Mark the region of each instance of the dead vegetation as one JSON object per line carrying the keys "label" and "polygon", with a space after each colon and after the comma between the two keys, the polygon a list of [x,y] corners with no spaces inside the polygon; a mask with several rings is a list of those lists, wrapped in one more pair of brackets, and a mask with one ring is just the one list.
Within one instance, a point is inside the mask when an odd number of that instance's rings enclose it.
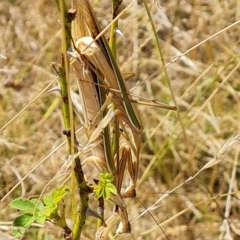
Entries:
{"label": "dead vegetation", "polygon": [[[186,136],[185,138],[176,113],[148,106],[138,105],[143,125],[141,156],[137,197],[144,205],[133,199],[127,200],[129,217],[132,222],[132,234],[118,239],[166,239],[161,230],[156,224],[144,207],[148,207],[155,220],[161,225],[169,239],[239,239],[239,221],[238,162],[239,156],[238,149],[234,144],[238,142],[238,137],[227,143],[230,137],[239,133],[239,76],[239,35],[238,31],[240,12],[239,1],[192,1],[170,1],[150,2],[149,4],[162,49],[173,91],[177,101]],[[53,178],[63,164],[67,156],[66,145],[57,148],[66,138],[62,135],[63,125],[60,98],[57,93],[45,93],[34,99],[45,87],[55,79],[53,86],[57,84],[56,76],[50,64],[53,61],[60,62],[60,25],[57,20],[58,12],[54,2],[46,1],[2,1],[0,8],[0,30],[1,34],[0,45],[0,126],[1,130],[0,145],[0,197],[5,199],[0,202],[0,232],[11,234],[11,221],[19,214],[8,206],[11,199],[39,195],[48,182]],[[137,96],[142,96],[173,105],[173,103],[163,70],[147,15],[141,2],[135,4],[119,19],[119,26],[127,41],[118,36],[118,62],[123,73],[134,72],[137,78],[129,84],[133,87],[132,93]],[[36,225],[27,232],[26,239],[60,239],[61,231],[48,224],[43,228]],[[103,29],[108,24],[111,18],[110,4],[106,1],[94,2],[94,8]],[[191,179],[203,166],[219,154],[219,150],[224,150],[217,164],[200,172],[195,178]],[[95,226],[92,226],[92,217],[88,217],[84,235],[88,240],[94,236]],[[67,178],[67,172],[47,187],[46,193]],[[29,175],[5,198],[6,194],[27,174]],[[187,180],[187,182],[165,197],[164,195]],[[30,103],[24,112],[17,114]],[[5,128],[3,126],[16,116]],[[123,6],[127,6],[130,2],[123,2]],[[208,38],[210,40],[197,45]]]}

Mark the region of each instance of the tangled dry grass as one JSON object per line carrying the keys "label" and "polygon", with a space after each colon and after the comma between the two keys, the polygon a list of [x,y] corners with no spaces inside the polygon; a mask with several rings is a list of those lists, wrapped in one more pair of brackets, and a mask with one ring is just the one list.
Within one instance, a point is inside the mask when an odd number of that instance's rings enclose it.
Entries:
{"label": "tangled dry grass", "polygon": [[[137,200],[131,199],[127,202],[129,214],[132,221],[132,235],[119,237],[119,239],[167,239],[155,221],[161,225],[169,239],[202,239],[239,239],[240,235],[238,178],[239,174],[239,150],[231,143],[239,141],[237,137],[228,142],[230,137],[239,133],[239,115],[240,111],[239,98],[240,83],[239,56],[240,47],[239,36],[240,2],[235,0],[221,1],[199,0],[170,1],[150,2],[149,5],[162,48],[173,92],[177,102],[184,128],[182,128],[176,113],[149,106],[139,105],[144,131],[142,138],[141,161],[139,173],[138,199],[143,203],[145,208]],[[18,214],[8,206],[11,199],[39,195],[48,182],[55,176],[67,156],[66,146],[58,147],[65,139],[62,134],[63,126],[60,98],[57,93],[45,93],[35,98],[56,76],[50,65],[51,61],[60,62],[60,27],[57,8],[53,1],[4,1],[0,4],[0,112],[0,170],[0,198],[4,198],[0,203],[0,240],[4,233],[10,234],[12,221]],[[133,94],[161,101],[169,104],[173,103],[163,70],[147,15],[141,3],[135,3],[120,19],[119,26],[126,39],[118,38],[119,65],[123,73],[132,72],[136,73],[136,80],[132,92]],[[36,225],[27,234],[26,239],[61,239],[61,231],[48,224],[43,228]],[[94,8],[102,27],[106,26],[111,18],[111,10],[108,1],[95,1]],[[191,179],[204,165],[217,155],[220,149],[222,150],[218,163],[202,171],[195,177]],[[85,236],[90,240],[94,232],[90,217],[87,222]],[[29,176],[5,198],[11,189],[29,172]],[[66,178],[67,174],[48,186],[47,191]],[[178,186],[189,180],[164,198],[164,193]],[[145,211],[147,206],[155,220]],[[129,3],[123,1],[123,7]],[[17,115],[26,106],[26,110]],[[221,32],[224,28],[235,25]],[[208,38],[206,42],[196,45]],[[2,127],[12,120],[6,127]]]}

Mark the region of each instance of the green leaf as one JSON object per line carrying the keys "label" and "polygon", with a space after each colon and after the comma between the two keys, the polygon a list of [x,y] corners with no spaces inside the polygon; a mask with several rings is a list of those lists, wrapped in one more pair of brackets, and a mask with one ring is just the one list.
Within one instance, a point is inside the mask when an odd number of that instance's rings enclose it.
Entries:
{"label": "green leaf", "polygon": [[31,225],[34,222],[35,218],[32,214],[26,213],[24,214],[23,214],[17,217],[13,222],[13,227],[22,227],[20,228],[16,228],[18,229],[14,228],[13,230],[13,234],[18,237],[20,237],[25,233],[26,229],[28,229]]}
{"label": "green leaf", "polygon": [[114,178],[113,174],[109,173],[106,173],[104,177],[105,177],[105,181],[108,182],[112,182]]}
{"label": "green leaf", "polygon": [[97,198],[97,199],[101,197],[103,194],[102,189],[104,188],[99,184],[94,187],[95,198]]}
{"label": "green leaf", "polygon": [[46,220],[46,216],[45,212],[37,212],[34,214],[35,220],[35,221],[39,223],[40,224],[44,224]]}
{"label": "green leaf", "polygon": [[43,197],[43,201],[46,206],[50,207],[50,208],[58,206],[57,205],[57,204],[53,202],[52,194],[48,194]]}
{"label": "green leaf", "polygon": [[104,188],[103,191],[103,198],[107,200],[110,198],[110,191],[106,188]]}
{"label": "green leaf", "polygon": [[20,210],[27,212],[32,213],[35,208],[35,204],[31,201],[28,199],[16,199],[12,201],[11,201],[9,205],[10,205],[10,207]]}
{"label": "green leaf", "polygon": [[16,217],[13,223],[14,228],[15,227],[18,227],[29,228],[34,221],[35,219],[33,215],[28,213],[25,213],[21,215],[17,217]]}
{"label": "green leaf", "polygon": [[111,193],[113,194],[117,194],[117,192],[116,187],[110,182],[112,182],[114,178],[113,174],[105,172],[103,172],[100,174],[100,178],[99,182],[94,188],[95,197],[98,198],[102,196],[103,196],[104,199],[108,200],[110,197]]}
{"label": "green leaf", "polygon": [[58,211],[58,207],[57,203],[62,200],[65,195],[66,195],[69,190],[70,189],[66,186],[62,186],[61,188],[57,188],[52,191],[51,194],[48,194],[44,196],[43,201],[45,204],[44,210],[45,214],[45,216],[51,219],[53,219],[58,218],[58,214],[57,209]]}
{"label": "green leaf", "polygon": [[111,183],[108,183],[107,182],[106,187],[111,193],[116,195],[117,193],[116,187]]}
{"label": "green leaf", "polygon": [[54,189],[53,190],[51,196],[52,194],[52,199],[54,203],[58,203],[60,201],[66,196],[67,192],[69,192],[69,188],[66,186],[62,186],[62,187]]}
{"label": "green leaf", "polygon": [[40,224],[44,224],[46,219],[45,209],[44,206],[43,202],[38,199],[32,199],[31,201],[35,204],[35,208],[33,214],[35,218],[35,221],[39,223]]}
{"label": "green leaf", "polygon": [[46,217],[50,217],[48,218],[53,219],[57,217],[58,217],[57,211],[57,207],[53,208],[55,207],[52,208],[45,206],[44,212]]}
{"label": "green leaf", "polygon": [[33,202],[35,206],[34,211],[43,211],[44,209],[44,205],[42,201],[38,199],[32,199],[31,202]]}

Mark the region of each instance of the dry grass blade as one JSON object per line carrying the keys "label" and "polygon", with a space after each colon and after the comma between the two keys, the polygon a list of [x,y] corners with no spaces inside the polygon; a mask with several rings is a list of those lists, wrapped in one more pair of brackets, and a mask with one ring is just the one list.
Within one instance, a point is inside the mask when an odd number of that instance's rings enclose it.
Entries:
{"label": "dry grass blade", "polygon": [[73,3],[73,7],[78,10],[77,11],[76,17],[74,21],[73,20],[72,31],[72,35],[74,43],[80,38],[82,37],[91,36],[94,38],[99,34],[99,30],[93,14],[92,6],[88,0],[74,0]]}
{"label": "dry grass blade", "polygon": [[[140,111],[144,132],[138,139],[141,143],[137,195],[140,201],[148,208],[156,222],[135,199],[124,199],[131,224],[131,235],[119,235],[114,239],[166,239],[158,225],[162,226],[169,239],[203,240],[238,239],[240,235],[239,206],[239,170],[238,135],[228,142],[229,137],[239,133],[239,78],[239,54],[240,50],[238,29],[240,21],[240,2],[235,0],[221,1],[195,1],[191,0],[147,2],[161,45],[166,66],[162,66],[156,47],[148,17],[141,1],[122,1],[120,13],[113,21],[118,20],[118,26],[126,41],[117,35],[117,61],[123,74],[132,72],[136,75],[127,84],[131,90],[127,97],[123,96],[121,88],[113,89],[104,80],[101,69],[92,68],[93,64],[83,55],[83,59],[89,62],[83,68],[97,75],[101,71],[99,82],[90,85],[112,95],[112,99],[99,111],[95,121],[75,121],[78,151],[87,156],[82,163],[88,180],[91,180],[91,169],[96,177],[100,174],[96,167],[106,168],[105,160],[95,157],[101,153],[93,153],[93,149],[102,144],[102,126],[108,123],[113,124],[109,117],[106,122],[101,122],[106,115],[113,101],[130,101]],[[10,238],[12,220],[20,214],[9,207],[9,202],[21,196],[29,198],[40,194],[45,187],[44,195],[69,178],[69,167],[74,158],[67,155],[65,136],[62,136],[63,122],[60,106],[54,108],[44,121],[41,121],[54,101],[59,100],[59,94],[53,92],[34,98],[54,79],[51,61],[61,63],[60,44],[60,29],[63,23],[56,21],[59,17],[54,1],[48,2],[42,0],[33,2],[2,0],[0,6],[0,30],[2,34],[0,42],[0,83],[0,125],[1,130],[0,153],[0,192],[1,206],[0,238]],[[109,31],[112,22],[111,3],[105,0],[94,2],[94,16],[89,2],[75,0],[74,7],[79,9],[78,13],[86,11],[85,17],[80,21],[84,23],[82,30],[77,27],[76,31],[83,32],[85,36],[91,36],[104,54],[101,35],[110,36]],[[119,169],[126,169],[129,163],[130,155],[136,154],[133,138],[128,128],[131,124],[128,119],[125,111],[115,111],[113,119],[119,120],[120,137],[119,146]],[[163,72],[163,67],[167,69],[189,142],[186,147],[176,113],[140,103],[146,99],[152,99],[153,105],[159,101],[173,105]],[[61,230],[47,223],[43,226],[33,224],[26,234],[25,239],[63,239]],[[118,213],[112,214],[112,202],[105,204],[107,231],[103,225],[99,230],[97,237],[108,238],[108,232],[115,232],[119,219]],[[88,217],[82,233],[82,239],[92,238],[96,234],[95,218]],[[129,185],[129,178],[122,172],[118,176],[116,186],[123,192]],[[101,27],[105,31],[99,31],[89,23],[94,17],[98,19]],[[76,96],[79,93],[75,78],[71,76],[71,87]],[[90,194],[89,201],[92,210],[98,209],[96,201]],[[85,113],[85,119],[93,119],[90,107]],[[66,198],[66,212],[71,213],[70,200]],[[196,165],[197,170],[193,172],[191,164]],[[82,53],[71,48],[77,56]],[[76,70],[81,72],[81,67],[77,64]],[[90,7],[84,10],[82,3]],[[80,36],[73,37],[75,43]],[[133,172],[132,164],[128,170]],[[112,215],[108,222],[106,217]],[[169,189],[175,189],[172,193]]]}
{"label": "dry grass blade", "polygon": [[213,159],[212,159],[205,165],[204,166],[199,172],[205,169],[212,167],[217,164],[221,162],[227,154],[231,148],[233,146],[239,143],[240,141],[240,135],[236,135],[228,140],[221,148]]}
{"label": "dry grass blade", "polygon": [[[214,166],[217,164],[218,164],[225,158],[231,147],[232,147],[240,142],[240,135],[236,135],[228,140],[221,148],[217,153],[215,157],[212,159],[199,170],[195,175],[190,177],[185,181],[177,186],[171,190],[166,191],[153,205],[143,212],[135,219],[132,222],[132,223],[138,219],[140,217],[149,211],[154,210],[160,206],[158,204],[162,201],[168,196],[184,185],[191,181],[195,178],[204,170]],[[178,214],[172,217],[170,218],[173,219],[178,216]],[[156,227],[157,226],[153,227],[156,228]],[[180,212],[179,215],[181,214]]]}

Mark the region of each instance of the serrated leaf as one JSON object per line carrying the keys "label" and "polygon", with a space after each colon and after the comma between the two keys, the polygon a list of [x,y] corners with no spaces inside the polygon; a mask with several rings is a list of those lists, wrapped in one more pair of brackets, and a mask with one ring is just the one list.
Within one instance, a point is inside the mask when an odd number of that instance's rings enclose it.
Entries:
{"label": "serrated leaf", "polygon": [[22,238],[24,234],[27,229],[23,228],[17,228],[16,230],[16,228],[12,230],[13,235],[20,239]]}
{"label": "serrated leaf", "polygon": [[104,188],[103,191],[103,198],[107,200],[110,198],[110,191],[106,188]]}
{"label": "serrated leaf", "polygon": [[100,181],[98,182],[104,183],[108,182],[112,182],[114,178],[113,174],[105,172],[102,172],[100,175]]}
{"label": "serrated leaf", "polygon": [[34,212],[35,220],[35,221],[39,223],[40,224],[44,224],[46,220],[46,216],[45,212],[36,212],[35,214]]}
{"label": "serrated leaf", "polygon": [[13,227],[21,227],[26,229],[30,227],[33,222],[34,222],[35,218],[32,214],[26,213],[24,214],[23,214],[15,218],[13,222]]}
{"label": "serrated leaf", "polygon": [[43,211],[44,209],[44,205],[42,201],[38,199],[32,199],[31,202],[33,202],[35,206],[34,212],[35,211]]}
{"label": "serrated leaf", "polygon": [[50,217],[52,213],[52,208],[51,208],[47,206],[45,206],[45,210],[44,210],[46,217]]}
{"label": "serrated leaf", "polygon": [[53,189],[52,194],[51,193],[52,197],[53,203],[57,203],[63,199],[66,195],[69,190],[69,188],[65,186],[64,186],[60,188]]}
{"label": "serrated leaf", "polygon": [[98,184],[98,186],[97,184],[94,188],[95,198],[100,198],[103,194],[103,190],[104,188],[102,186]]}
{"label": "serrated leaf", "polygon": [[30,213],[35,209],[35,204],[31,201],[29,199],[25,199],[25,198],[23,199],[16,199],[10,202],[10,207],[20,210]]}
{"label": "serrated leaf", "polygon": [[103,172],[99,174],[100,181],[103,177],[104,180],[104,176],[106,172],[105,173],[105,169]]}
{"label": "serrated leaf", "polygon": [[43,197],[43,201],[45,205],[51,208],[54,207],[56,207],[56,205],[53,201],[52,196],[52,194],[48,194]]}
{"label": "serrated leaf", "polygon": [[112,184],[112,183],[108,183],[107,182],[106,187],[111,193],[116,195],[117,194],[117,190],[115,186],[115,185]]}
{"label": "serrated leaf", "polygon": [[39,223],[40,224],[44,224],[46,219],[45,211],[44,207],[44,203],[38,199],[32,199],[31,201],[35,204],[35,208],[33,212],[34,218],[35,216],[35,221]]}
{"label": "serrated leaf", "polygon": [[63,191],[67,193],[68,192],[70,192],[70,190],[68,186],[62,185],[64,186],[59,187],[59,190]]}
{"label": "serrated leaf", "polygon": [[98,185],[100,185],[104,186],[105,184],[106,183],[104,178],[100,178],[99,183],[98,181]]}
{"label": "serrated leaf", "polygon": [[113,174],[109,173],[105,173],[105,176],[104,177],[106,182],[112,182],[114,178]]}
{"label": "serrated leaf", "polygon": [[52,219],[56,217],[57,215],[57,207],[53,208],[52,208],[45,206],[44,212],[46,217],[48,217]]}
{"label": "serrated leaf", "polygon": [[103,196],[103,198],[107,200],[108,199],[110,198],[111,193],[113,194],[117,194],[117,192],[116,187],[110,182],[112,182],[114,178],[113,174],[105,172],[103,172],[100,174],[100,178],[99,182],[94,188],[95,197],[98,198],[102,196]]}

